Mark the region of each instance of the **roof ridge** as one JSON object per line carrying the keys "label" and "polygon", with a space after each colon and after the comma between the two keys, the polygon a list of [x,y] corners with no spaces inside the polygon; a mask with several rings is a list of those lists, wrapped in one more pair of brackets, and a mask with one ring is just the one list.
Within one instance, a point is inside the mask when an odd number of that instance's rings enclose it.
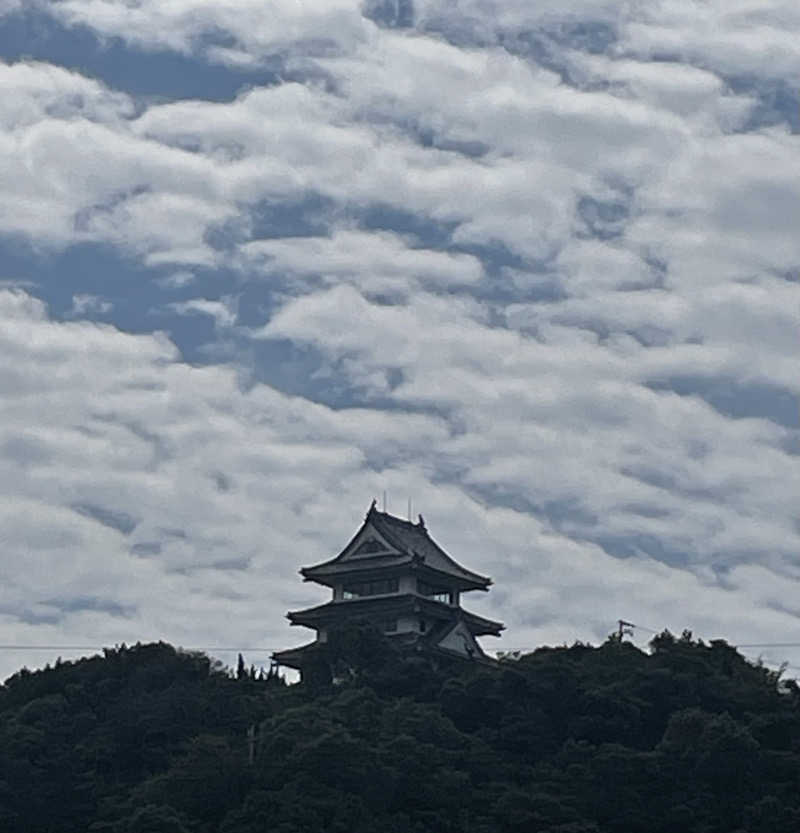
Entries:
{"label": "roof ridge", "polygon": [[371,514],[379,516],[379,519],[401,524],[415,530],[427,533],[427,530],[424,524],[420,521],[416,522],[404,519],[387,512],[382,512],[376,509],[373,509]]}

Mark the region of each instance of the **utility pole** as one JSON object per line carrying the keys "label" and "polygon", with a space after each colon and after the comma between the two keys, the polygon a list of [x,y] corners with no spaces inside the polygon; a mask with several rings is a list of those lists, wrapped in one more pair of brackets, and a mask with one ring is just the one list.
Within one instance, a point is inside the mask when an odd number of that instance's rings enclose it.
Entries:
{"label": "utility pole", "polygon": [[248,762],[251,767],[254,763],[256,740],[256,728],[254,723],[253,725],[249,726],[247,730],[248,752]]}
{"label": "utility pole", "polygon": [[635,626],[634,624],[621,619],[618,619],[618,629],[617,636],[620,643],[626,635],[633,636],[633,629]]}

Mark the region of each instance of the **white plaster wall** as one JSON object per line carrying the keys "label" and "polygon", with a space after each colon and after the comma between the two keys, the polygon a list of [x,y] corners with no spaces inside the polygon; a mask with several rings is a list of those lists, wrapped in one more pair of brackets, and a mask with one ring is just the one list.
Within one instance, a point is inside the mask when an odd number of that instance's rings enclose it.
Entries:
{"label": "white plaster wall", "polygon": [[419,622],[418,617],[398,617],[398,632],[415,632],[419,630]]}
{"label": "white plaster wall", "polygon": [[399,593],[416,593],[417,589],[416,577],[412,575],[407,575],[405,576],[401,576],[399,580]]}
{"label": "white plaster wall", "polygon": [[438,643],[442,647],[460,653],[466,656],[468,653],[465,648],[465,643],[474,649],[478,647],[468,628],[463,623],[459,623],[446,637]]}

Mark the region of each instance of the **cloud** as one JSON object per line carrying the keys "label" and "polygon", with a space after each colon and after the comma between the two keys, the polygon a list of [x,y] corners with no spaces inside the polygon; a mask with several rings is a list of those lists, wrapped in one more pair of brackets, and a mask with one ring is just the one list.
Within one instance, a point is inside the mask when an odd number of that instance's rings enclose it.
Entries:
{"label": "cloud", "polygon": [[327,282],[353,281],[368,292],[406,295],[417,286],[431,285],[440,289],[477,284],[484,275],[480,261],[475,256],[419,248],[409,244],[398,235],[385,232],[366,233],[362,231],[340,229],[328,237],[305,237],[257,240],[242,246],[242,253],[248,269],[256,265],[265,272],[274,274],[287,273],[292,276],[320,276]]}
{"label": "cloud", "polygon": [[118,121],[132,114],[133,106],[128,96],[108,89],[96,81],[54,65],[42,62],[19,62],[12,64],[0,63],[0,122],[4,130],[18,130],[43,119],[71,119],[80,118],[100,122]]}
{"label": "cloud", "polygon": [[[698,398],[686,398],[641,384],[668,349],[651,348],[617,336],[601,346],[593,334],[581,337],[574,321],[540,329],[537,340],[490,326],[480,305],[417,295],[408,305],[385,306],[369,303],[353,289],[342,287],[309,295],[286,305],[260,333],[261,337],[308,341],[369,397],[389,397],[403,407],[428,407],[447,415],[457,435],[440,450],[443,466],[462,459],[461,482],[493,502],[500,500],[547,515],[565,522],[571,535],[593,541],[645,537],[651,542],[633,547],[668,561],[712,562],[728,553],[767,549],[790,564],[798,544],[785,484],[796,482],[794,458],[780,450],[784,431],[769,422],[731,419]],[[768,505],[782,508],[769,519]]]}
{"label": "cloud", "polygon": [[627,233],[630,240],[669,262],[674,281],[696,283],[696,275],[702,275],[704,285],[733,279],[746,280],[767,273],[784,274],[797,268],[798,252],[791,219],[800,206],[800,183],[789,162],[794,146],[794,139],[781,129],[708,140],[702,137],[676,157],[666,176],[647,183],[640,191],[641,216],[631,223]]}
{"label": "cloud", "polygon": [[688,2],[656,4],[651,10],[642,6],[643,13],[635,19],[625,22],[620,48],[648,57],[667,54],[704,65],[730,76],[752,75],[761,76],[790,75],[797,72],[799,56],[793,42],[800,27],[800,18],[796,5],[785,0],[774,0],[766,4],[748,3],[732,6],[720,0],[702,4]]}
{"label": "cloud", "polygon": [[183,0],[168,4],[147,0],[133,5],[125,3],[107,3],[100,0],[64,0],[49,10],[68,25],[87,25],[103,36],[121,37],[146,49],[167,48],[182,52],[206,48],[213,58],[239,63],[276,54],[299,42],[312,52],[351,48],[363,35],[365,22],[359,11],[360,4],[354,0],[314,0],[302,3],[286,0],[271,3],[268,9],[256,0],[227,0],[223,3],[204,0]]}
{"label": "cloud", "polygon": [[[338,91],[290,82],[247,92],[231,103],[179,102],[148,107],[134,120],[121,106],[99,125],[79,113],[68,118],[47,118],[31,103],[21,109],[31,113],[26,129],[7,134],[7,178],[16,195],[15,209],[0,210],[0,227],[60,246],[81,240],[107,240],[143,255],[147,262],[213,266],[228,257],[217,230],[224,229],[230,246],[248,242],[255,207],[264,201],[296,203],[311,192],[332,203],[327,223],[353,226],[370,206],[385,205],[452,226],[451,242],[462,249],[500,247],[526,260],[547,260],[567,244],[580,222],[596,233],[620,235],[630,212],[647,214],[627,229],[633,259],[644,246],[659,251],[654,218],[665,207],[671,219],[680,208],[664,205],[670,183],[661,190],[663,171],[703,165],[703,143],[687,143],[687,136],[713,137],[746,117],[749,100],[736,101],[712,75],[671,69],[678,80],[671,88],[631,62],[607,63],[606,70],[624,80],[619,91],[581,91],[560,83],[557,76],[500,50],[468,51],[429,38],[374,31],[366,45],[347,56],[321,60]],[[686,108],[676,103],[700,74],[703,100],[714,106],[695,124],[696,103]],[[769,169],[779,170],[778,138],[764,137],[765,151],[774,157]],[[30,70],[46,88],[51,70],[38,65]],[[90,93],[100,102],[114,96],[94,82]],[[638,200],[652,200],[652,209],[640,213]],[[794,183],[788,184],[785,199],[794,200]],[[76,90],[86,86],[67,73]],[[289,246],[272,240],[261,247]],[[653,87],[663,92],[647,99]]]}
{"label": "cloud", "polygon": [[[457,226],[452,241],[463,246],[500,243],[526,257],[546,258],[569,238],[580,199],[608,200],[612,182],[636,185],[659,170],[682,149],[690,126],[674,113],[632,97],[576,90],[559,83],[557,76],[499,50],[469,52],[431,39],[376,31],[352,55],[320,61],[339,86],[339,95],[314,86],[289,83],[249,92],[232,103],[182,102],[150,107],[133,121],[123,98],[115,109],[95,103],[67,116],[45,113],[38,94],[24,90],[17,108],[27,113],[28,127],[7,136],[8,180],[26,199],[28,211],[0,214],[4,227],[62,245],[72,239],[107,239],[145,252],[152,263],[214,264],[216,256],[202,235],[227,223],[238,224],[246,236],[249,205],[267,198],[295,199],[312,189],[330,199],[344,212],[383,202]],[[41,65],[27,67],[27,87],[44,88],[59,100],[73,95],[101,103],[118,99],[96,83]],[[706,96],[722,98],[724,91],[713,87]],[[36,179],[23,175],[33,165]],[[53,90],[53,73],[61,86]]]}
{"label": "cloud", "polygon": [[87,313],[93,313],[96,315],[104,315],[110,312],[114,308],[112,303],[97,296],[84,293],[73,295],[72,311],[71,314],[76,317],[87,317]]}
{"label": "cloud", "polygon": [[[2,601],[8,636],[24,641],[51,640],[53,634],[106,643],[139,638],[170,638],[183,644],[245,638],[279,646],[288,638],[281,617],[288,600],[310,595],[296,581],[297,562],[281,555],[308,538],[307,557],[324,557],[331,545],[324,532],[343,505],[360,506],[377,487],[377,474],[364,465],[388,466],[407,455],[411,444],[443,433],[436,419],[427,417],[329,411],[261,387],[240,391],[235,371],[224,368],[194,368],[177,362],[175,349],[160,336],[134,336],[88,322],[51,323],[43,306],[23,291],[0,293],[4,355],[1,460],[4,484],[4,549],[8,574]],[[73,596],[110,600],[137,612],[125,621],[104,619],[99,608],[89,618],[65,610],[49,631],[31,631],[26,623],[39,600]],[[243,635],[223,600],[235,592],[241,600],[239,611],[251,610],[252,627]],[[208,602],[213,609],[208,627],[198,629],[190,610],[205,609]],[[264,594],[269,594],[270,615],[263,617]],[[341,537],[351,531],[337,518]]]}
{"label": "cloud", "polygon": [[0,203],[0,232],[27,236],[39,247],[60,247],[85,241],[108,241],[146,256],[149,262],[213,263],[216,256],[202,238],[208,226],[226,221],[233,213],[233,207],[217,200],[213,163],[203,162],[192,154],[148,143],[132,136],[129,128],[130,104],[126,97],[113,94],[99,84],[47,65],[17,65],[5,68],[7,82],[18,89],[5,113],[5,130],[0,139],[4,151],[0,174],[5,185]]}
{"label": "cloud", "polygon": [[170,307],[182,315],[201,314],[210,316],[214,321],[216,326],[222,328],[230,327],[236,323],[237,317],[235,298],[227,297],[218,302],[200,298],[171,304]]}
{"label": "cloud", "polygon": [[[295,641],[282,622],[283,609],[313,602],[321,595],[297,580],[297,566],[330,556],[352,533],[369,498],[389,486],[390,502],[411,493],[435,534],[454,555],[496,579],[495,590],[472,607],[509,622],[508,647],[526,647],[542,640],[600,639],[618,617],[753,641],[789,627],[797,577],[780,555],[796,546],[791,524],[796,466],[773,444],[779,432],[756,421],[726,419],[693,401],[609,380],[614,360],[586,365],[585,351],[522,342],[519,334],[489,331],[476,304],[420,299],[410,308],[380,307],[343,286],[291,303],[265,333],[315,339],[331,356],[351,355],[343,371],[366,379],[391,362],[407,377],[394,390],[381,389],[401,407],[332,409],[258,385],[243,390],[233,368],[186,366],[163,336],[128,334],[89,322],[54,323],[43,306],[21,290],[0,292],[3,356],[7,356],[0,449],[7,579],[0,600],[8,640],[85,643],[161,638],[199,646],[229,641],[279,647]],[[756,598],[736,563],[721,586],[705,574],[719,556],[735,554],[737,547],[774,553],[761,575],[770,583],[770,595]],[[645,542],[658,539],[664,547],[683,547],[684,563],[669,566]],[[643,541],[625,561],[602,540]],[[449,414],[409,412],[424,400]],[[740,623],[743,603],[749,612],[746,628]]]}
{"label": "cloud", "polygon": [[179,270],[169,274],[159,280],[158,285],[164,289],[180,289],[191,284],[195,281],[195,275],[191,271],[185,270]]}

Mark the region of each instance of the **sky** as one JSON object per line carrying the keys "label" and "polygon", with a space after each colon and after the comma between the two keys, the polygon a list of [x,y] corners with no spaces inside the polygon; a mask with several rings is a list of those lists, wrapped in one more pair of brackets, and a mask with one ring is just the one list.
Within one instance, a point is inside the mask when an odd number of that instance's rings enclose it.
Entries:
{"label": "sky", "polygon": [[[632,636],[641,647],[662,627],[742,645],[800,642],[800,373],[800,144],[800,5],[791,0],[0,0],[0,644],[54,647],[0,650],[0,675],[88,652],[55,648],[164,640],[235,662],[234,646],[256,664],[312,635],[287,623],[285,612],[326,601],[327,590],[301,581],[297,569],[335,556],[355,532],[375,496],[395,515],[422,513],[432,537],[465,566],[494,578],[492,591],[467,595],[464,606],[507,625],[501,639],[483,639],[488,651],[603,641],[621,617],[640,626]],[[742,649],[749,656],[800,666],[800,647]]]}

